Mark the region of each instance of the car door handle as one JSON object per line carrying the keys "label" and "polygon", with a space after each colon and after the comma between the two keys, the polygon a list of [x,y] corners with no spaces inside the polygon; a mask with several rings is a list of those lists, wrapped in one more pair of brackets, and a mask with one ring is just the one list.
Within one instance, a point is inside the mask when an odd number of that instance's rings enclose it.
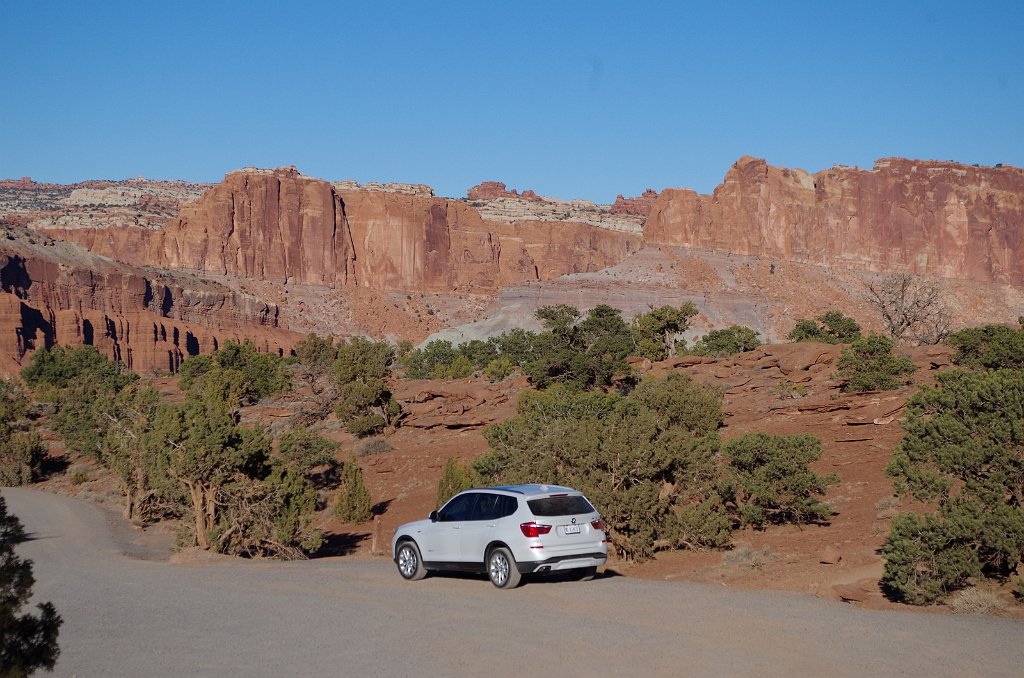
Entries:
{"label": "car door handle", "polygon": [[455,525],[451,527],[453,528],[452,529],[456,530],[460,529],[460,526],[456,525]]}
{"label": "car door handle", "polygon": [[491,523],[487,525],[487,527],[492,528],[496,527],[496,524],[492,523]]}

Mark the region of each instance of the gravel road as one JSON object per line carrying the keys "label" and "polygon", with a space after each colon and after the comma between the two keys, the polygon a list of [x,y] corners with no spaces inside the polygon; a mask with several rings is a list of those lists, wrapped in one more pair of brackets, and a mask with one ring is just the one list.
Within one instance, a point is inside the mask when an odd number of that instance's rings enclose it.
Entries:
{"label": "gravel road", "polygon": [[177,565],[134,558],[125,538],[132,534],[99,508],[64,496],[19,488],[2,490],[10,511],[19,516],[32,538],[17,549],[35,562],[36,598],[53,602],[65,621],[60,633],[61,656],[53,675],[90,677],[343,675],[348,676],[586,676],[1020,676],[1024,665],[1024,624],[1000,618],[868,611],[794,594],[729,590],[715,586],[606,577],[588,583],[560,582],[530,583],[514,591],[497,591],[485,579],[436,577],[413,583],[403,582],[389,561],[349,561],[334,558],[291,563],[220,561],[198,565]]}

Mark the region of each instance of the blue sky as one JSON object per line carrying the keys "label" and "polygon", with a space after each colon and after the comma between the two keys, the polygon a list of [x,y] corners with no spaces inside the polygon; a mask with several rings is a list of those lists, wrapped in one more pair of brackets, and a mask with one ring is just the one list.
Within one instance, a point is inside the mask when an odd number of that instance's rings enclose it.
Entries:
{"label": "blue sky", "polygon": [[635,195],[647,187],[686,186],[708,193],[738,157],[748,153],[782,165],[816,171],[838,163],[867,167],[885,155],[1024,166],[1024,2],[732,2],[547,2],[489,3],[477,2],[174,2],[8,2],[0,22],[0,56],[4,62],[0,103],[0,175],[61,182],[136,176],[214,181],[237,167],[295,165],[306,174],[325,178],[428,183],[441,195],[459,196],[480,180],[496,180],[551,196],[610,201],[618,194]]}

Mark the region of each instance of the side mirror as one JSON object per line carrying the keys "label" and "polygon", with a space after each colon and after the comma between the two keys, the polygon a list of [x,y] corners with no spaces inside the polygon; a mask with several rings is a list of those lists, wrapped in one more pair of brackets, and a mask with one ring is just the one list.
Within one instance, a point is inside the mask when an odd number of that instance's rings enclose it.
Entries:
{"label": "side mirror", "polygon": [[438,513],[436,510],[432,510],[434,511],[431,511],[428,517],[431,522],[436,522],[438,518]]}

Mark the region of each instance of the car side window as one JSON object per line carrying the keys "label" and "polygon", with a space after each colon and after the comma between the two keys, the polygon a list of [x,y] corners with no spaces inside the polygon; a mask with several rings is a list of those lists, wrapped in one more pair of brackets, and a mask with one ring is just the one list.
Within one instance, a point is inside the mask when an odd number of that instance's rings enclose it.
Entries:
{"label": "car side window", "polygon": [[473,510],[477,497],[477,493],[470,493],[457,496],[447,503],[438,513],[438,522],[444,522],[462,521],[471,519]]}
{"label": "car side window", "polygon": [[477,502],[473,518],[475,520],[492,520],[498,518],[497,504],[501,497],[500,495],[481,493]]}
{"label": "car side window", "polygon": [[503,495],[485,493],[481,493],[474,512],[473,520],[494,520],[506,517],[513,514],[516,511],[517,503],[515,498]]}

